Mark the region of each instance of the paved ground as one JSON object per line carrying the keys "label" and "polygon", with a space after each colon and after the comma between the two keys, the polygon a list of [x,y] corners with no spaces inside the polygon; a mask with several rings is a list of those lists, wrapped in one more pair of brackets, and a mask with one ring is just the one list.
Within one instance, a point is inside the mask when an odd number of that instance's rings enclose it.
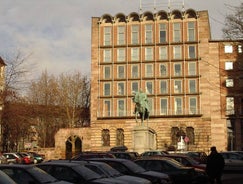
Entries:
{"label": "paved ground", "polygon": [[222,179],[222,183],[225,184],[243,184],[243,174],[223,174]]}

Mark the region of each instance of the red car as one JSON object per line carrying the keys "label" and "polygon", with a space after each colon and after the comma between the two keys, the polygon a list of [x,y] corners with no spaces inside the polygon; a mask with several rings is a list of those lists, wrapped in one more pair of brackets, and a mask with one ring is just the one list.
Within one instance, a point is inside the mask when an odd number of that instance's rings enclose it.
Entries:
{"label": "red car", "polygon": [[25,164],[33,164],[34,163],[34,159],[33,156],[30,155],[30,154],[23,152],[18,152],[17,154],[21,156],[22,158],[22,163]]}

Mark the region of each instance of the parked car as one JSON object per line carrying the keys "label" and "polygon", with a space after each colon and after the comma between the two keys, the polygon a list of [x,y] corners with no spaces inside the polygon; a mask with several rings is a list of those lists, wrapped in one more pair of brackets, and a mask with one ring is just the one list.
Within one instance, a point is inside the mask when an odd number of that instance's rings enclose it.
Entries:
{"label": "parked car", "polygon": [[16,153],[3,153],[3,156],[5,156],[7,160],[8,164],[21,164],[22,162],[22,157]]}
{"label": "parked car", "polygon": [[17,183],[13,180],[6,174],[2,171],[0,171],[0,184],[15,184]]}
{"label": "parked car", "polygon": [[34,157],[31,155],[27,153],[23,152],[17,152],[16,154],[20,155],[22,158],[22,164],[33,164],[34,162]]}
{"label": "parked car", "polygon": [[120,152],[116,151],[118,152],[108,152],[113,155],[117,158],[125,159],[134,160],[138,158],[133,154],[135,153],[125,152]]}
{"label": "parked car", "polygon": [[82,161],[64,160],[53,160],[50,162],[68,162],[77,163],[86,167],[100,175],[107,177],[115,178],[115,179],[123,181],[130,184],[150,184],[152,183],[148,180],[143,178],[127,175],[125,175],[116,170],[109,165],[105,163],[101,162],[89,161]]}
{"label": "parked car", "polygon": [[205,172],[205,171],[193,168],[194,167],[186,167],[181,164],[173,159],[172,158],[162,157],[145,157],[135,161],[135,163],[139,165],[145,169],[148,170],[164,173],[168,174],[172,180],[174,184],[180,184],[184,183],[188,184],[195,183],[193,184],[200,183],[205,183],[208,181],[208,177]]}
{"label": "parked car", "polygon": [[32,156],[34,159],[34,164],[43,162],[44,160],[44,155],[39,154],[35,152],[28,152],[28,154],[32,155]]}
{"label": "parked car", "polygon": [[243,156],[241,154],[230,151],[226,151],[224,152],[220,152],[220,154],[224,157],[225,163],[224,171],[228,171],[228,172],[232,171],[237,172],[235,171],[242,172],[243,172]]}
{"label": "parked car", "polygon": [[83,160],[91,158],[115,158],[115,156],[109,153],[105,152],[85,152],[81,153],[73,157],[72,160]]}
{"label": "parked car", "polygon": [[153,184],[170,184],[172,183],[170,178],[167,174],[151,171],[147,171],[143,168],[132,161],[131,160],[114,158],[92,158],[87,160],[91,161],[95,161],[102,162],[106,163],[123,174],[128,175],[145,178],[146,179],[150,180],[152,183]]}
{"label": "parked car", "polygon": [[7,159],[4,155],[0,155],[0,164],[7,164],[8,163]]}
{"label": "parked car", "polygon": [[4,172],[6,174],[13,180],[18,184],[44,184],[48,183],[55,184],[71,184],[68,182],[58,180],[52,176],[48,174],[42,170],[33,165],[15,164],[11,164],[5,165],[7,164],[1,164],[0,166],[0,170]]}
{"label": "parked car", "polygon": [[185,154],[189,156],[195,160],[202,164],[206,164],[207,158],[207,154],[205,152],[201,151],[189,151],[185,153]]}
{"label": "parked car", "polygon": [[155,150],[151,151],[153,150],[149,151],[146,151],[141,154],[141,157],[148,156],[162,155],[166,155],[169,154],[163,151]]}
{"label": "parked car", "polygon": [[57,179],[67,181],[76,184],[84,184],[82,183],[89,184],[126,184],[126,182],[113,178],[107,177],[100,175],[84,166],[79,164],[80,163],[64,162],[55,162],[49,161],[47,162],[43,162],[39,164],[35,165],[45,171]]}

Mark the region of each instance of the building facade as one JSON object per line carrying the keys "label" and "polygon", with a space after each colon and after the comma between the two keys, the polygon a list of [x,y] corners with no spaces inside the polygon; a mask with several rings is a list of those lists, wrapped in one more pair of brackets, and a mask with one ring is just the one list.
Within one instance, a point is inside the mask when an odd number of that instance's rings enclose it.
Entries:
{"label": "building facade", "polygon": [[[237,137],[230,139],[234,141],[240,136],[242,143],[242,116],[235,120],[229,112],[232,105],[232,94],[228,93],[231,88],[225,87],[225,83],[232,81],[224,67],[229,65],[227,58],[231,61],[240,61],[239,55],[234,54],[228,55],[224,50],[226,45],[233,45],[228,42],[218,41],[212,41],[211,37],[208,11],[182,10],[184,11],[175,10],[168,12],[164,11],[139,13],[133,12],[128,15],[120,13],[114,16],[106,14],[100,17],[92,17],[92,24],[91,93],[91,130],[92,150],[109,150],[111,147],[125,145],[129,150],[133,150],[133,140],[132,133],[134,128],[137,124],[135,120],[133,97],[135,92],[141,90],[147,94],[149,105],[150,116],[147,125],[156,133],[156,149],[165,150],[171,148],[176,148],[180,137],[186,138],[187,150],[199,150],[207,152],[210,146],[215,145],[221,150],[225,150],[229,147],[229,133],[233,132],[228,123],[233,121]],[[241,88],[237,89],[237,102],[242,102],[242,77],[241,79]],[[234,143],[235,148],[242,147],[241,143]],[[234,48],[238,48],[239,42],[234,42]],[[238,82],[240,77],[236,77]]]}

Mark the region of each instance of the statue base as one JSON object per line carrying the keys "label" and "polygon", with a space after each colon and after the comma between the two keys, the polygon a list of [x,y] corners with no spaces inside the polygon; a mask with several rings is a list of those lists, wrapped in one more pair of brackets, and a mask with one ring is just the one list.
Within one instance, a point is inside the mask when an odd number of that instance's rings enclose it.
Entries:
{"label": "statue base", "polygon": [[140,154],[145,151],[151,150],[155,150],[156,148],[156,135],[154,130],[146,126],[142,125],[138,126],[136,126],[133,130],[133,151],[138,152]]}

